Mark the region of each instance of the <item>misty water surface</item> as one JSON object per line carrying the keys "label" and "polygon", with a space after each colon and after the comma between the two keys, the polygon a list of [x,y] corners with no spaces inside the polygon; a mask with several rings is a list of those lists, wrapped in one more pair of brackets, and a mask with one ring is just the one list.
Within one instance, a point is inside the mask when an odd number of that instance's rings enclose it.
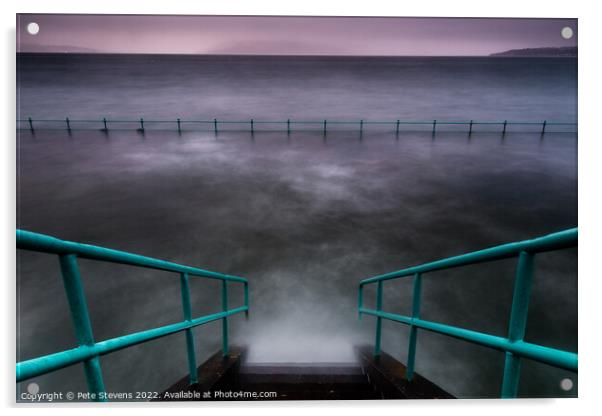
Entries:
{"label": "misty water surface", "polygon": [[[396,136],[390,127],[344,128],[338,131],[246,132],[177,131],[160,124],[141,133],[124,125],[105,134],[84,123],[69,134],[63,130],[18,130],[18,227],[63,238],[124,250],[246,277],[250,280],[251,315],[247,322],[242,315],[231,318],[231,342],[250,345],[250,360],[261,362],[352,361],[352,345],[373,342],[374,318],[357,319],[356,292],[359,279],[451,255],[561,230],[577,225],[577,139],[574,133],[537,134],[536,130],[516,127],[503,137],[497,127],[481,128],[468,137],[464,128],[443,130],[434,135],[416,128]],[[163,118],[348,119],[576,120],[576,62],[571,59],[387,59],[68,56],[23,57],[19,62],[19,116],[38,119]],[[97,341],[181,320],[179,277],[175,274],[82,260],[81,268]],[[424,275],[422,318],[505,336],[513,285],[513,260]],[[18,361],[73,347],[75,343],[56,257],[37,253],[18,252]],[[527,340],[573,351],[577,350],[577,300],[576,249],[538,256],[527,334]],[[504,354],[420,331],[416,371],[461,397],[497,397],[500,391]],[[111,391],[162,390],[187,373],[184,336],[179,334],[102,357],[106,388]],[[576,375],[524,360],[521,396],[576,395],[559,390],[560,379]],[[75,366],[37,379],[42,391],[85,390],[82,368]],[[192,282],[194,314],[217,312],[221,302],[218,282],[197,279]],[[384,310],[409,313],[411,279],[385,283]],[[407,352],[407,327],[384,321],[383,349],[403,361]],[[195,330],[199,363],[221,347],[221,327],[218,321]],[[239,305],[243,292],[232,286],[231,305]],[[373,304],[374,290],[366,291],[366,304]]]}

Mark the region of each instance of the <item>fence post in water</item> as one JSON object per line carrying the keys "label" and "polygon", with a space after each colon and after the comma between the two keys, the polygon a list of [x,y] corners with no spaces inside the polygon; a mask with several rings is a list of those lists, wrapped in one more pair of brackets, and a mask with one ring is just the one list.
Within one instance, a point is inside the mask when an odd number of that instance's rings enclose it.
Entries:
{"label": "fence post in water", "polygon": [[[508,335],[509,342],[518,342],[523,340],[525,333],[532,284],[533,268],[533,254],[524,251],[519,254],[515,280]],[[519,383],[521,362],[520,357],[510,352],[506,352],[502,390],[501,398],[514,398],[517,396]]]}
{"label": "fence post in water", "polygon": [[323,133],[326,134],[327,128],[327,120],[324,120],[323,125]]}
{"label": "fence post in water", "polygon": [[360,120],[360,133],[364,132],[363,131],[363,127],[364,121],[362,120]]}
{"label": "fence post in water", "polygon": [[31,116],[30,118],[29,116],[28,120],[30,131],[33,132],[34,130],[32,120]]}
{"label": "fence post in water", "polygon": [[[410,325],[409,343],[408,350],[408,355],[406,371],[406,380],[411,381],[413,377],[415,365],[416,346],[417,336],[417,327],[413,325]],[[414,276],[413,286],[412,309],[412,319],[418,319],[420,315],[421,293],[421,273],[416,273]]]}
{"label": "fence post in water", "polygon": [[177,128],[179,134],[181,131],[181,122],[180,118],[177,118]]}
{"label": "fence post in water", "polygon": [[289,135],[291,131],[290,126],[290,119],[287,119],[287,132]]}
{"label": "fence post in water", "polygon": [[107,126],[107,122],[106,118],[103,118],[103,126],[104,126],[103,130],[106,131],[108,130]]}
{"label": "fence post in water", "polygon": [[542,128],[541,132],[542,136],[545,132],[547,122],[545,119],[542,124]]}
{"label": "fence post in water", "polygon": [[214,118],[213,122],[214,126],[214,133],[217,134],[218,132],[217,123],[217,119]]}
{"label": "fence post in water", "polygon": [[140,118],[140,130],[143,131],[144,131],[144,122],[143,118]]}
{"label": "fence post in water", "polygon": [[[376,325],[376,331],[374,352],[374,356],[380,356],[381,350],[381,340],[382,322],[382,318],[378,315]],[[376,310],[381,313],[382,307],[382,297],[383,281],[379,279],[377,286]]]}
{"label": "fence post in water", "polygon": [[433,124],[432,134],[435,134],[436,130],[436,126],[437,120],[435,120],[434,119]]}
{"label": "fence post in water", "polygon": [[[187,328],[185,331],[187,350],[189,369],[189,384],[191,385],[198,382],[196,361],[194,339],[192,328]],[[192,319],[192,311],[190,297],[189,278],[187,273],[180,273],[181,291],[181,296],[184,318],[189,324]]]}
{"label": "fence post in water", "polygon": [[400,120],[397,120],[396,123],[396,135],[400,134],[399,133],[400,124]]}
{"label": "fence post in water", "polygon": [[473,120],[470,120],[469,127],[469,135],[471,135],[472,134]]}
{"label": "fence post in water", "polygon": [[67,116],[65,120],[66,122],[67,130],[70,132],[71,131],[70,122],[69,118]]}
{"label": "fence post in water", "polygon": [[[222,335],[223,339],[222,346],[222,351],[224,357],[228,354],[228,321],[226,316],[222,320]],[[227,312],[228,308],[228,295],[227,280],[222,280],[222,306],[223,312]]]}
{"label": "fence post in water", "polygon": [[507,120],[504,120],[503,126],[503,130],[502,134],[504,135],[506,134]]}
{"label": "fence post in water", "polygon": [[252,119],[250,121],[251,131],[252,135],[254,132],[254,120]]}
{"label": "fence post in water", "polygon": [[[64,286],[67,297],[71,317],[75,330],[76,339],[79,346],[84,347],[84,346],[91,347],[95,344],[86,299],[81,281],[76,254],[63,254],[59,256],[61,272]],[[106,399],[100,397],[100,393],[104,393],[105,389],[98,354],[83,362],[85,375],[90,393],[95,393],[95,401],[106,401]]]}

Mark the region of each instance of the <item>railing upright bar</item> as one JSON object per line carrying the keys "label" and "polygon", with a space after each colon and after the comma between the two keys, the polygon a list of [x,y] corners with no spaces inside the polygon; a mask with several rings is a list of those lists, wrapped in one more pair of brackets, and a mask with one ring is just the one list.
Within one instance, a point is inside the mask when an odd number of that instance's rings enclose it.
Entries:
{"label": "railing upright bar", "polygon": [[[75,328],[75,332],[77,341],[80,346],[94,346],[95,343],[92,329],[85,295],[81,281],[76,254],[64,254],[59,256],[60,266],[72,320]],[[101,396],[105,391],[103,378],[98,356],[97,355],[83,362],[89,392],[94,394],[94,401],[107,401]]]}
{"label": "railing upright bar", "polygon": [[[381,352],[381,344],[382,322],[382,318],[377,316],[376,330],[375,341],[374,356],[379,356]],[[376,309],[378,312],[382,311],[382,296],[383,282],[379,280],[377,286]]]}
{"label": "railing upright bar", "polygon": [[[525,334],[532,283],[534,255],[525,251],[519,253],[514,289],[508,335],[508,340],[511,342],[522,341]],[[509,352],[505,352],[505,363],[501,397],[504,398],[514,398],[517,396],[520,377],[521,362],[519,357]]]}
{"label": "railing upright bar", "polygon": [[[198,383],[197,368],[195,352],[194,334],[193,333],[192,328],[187,328],[185,332],[187,351],[189,370],[189,383],[190,385]],[[188,273],[180,273],[181,291],[181,295],[184,319],[188,322],[192,322],[192,310],[190,297],[189,278]]]}
{"label": "railing upright bar", "polygon": [[[411,381],[414,374],[417,336],[417,327],[411,323],[409,337],[408,356],[406,370],[406,380]],[[414,274],[412,302],[412,320],[420,317],[421,294],[422,278],[421,272]]]}
{"label": "railing upright bar", "polygon": [[[228,348],[228,320],[226,315],[222,320],[222,352],[225,357],[228,353],[229,349]],[[223,279],[222,284],[222,308],[225,313],[228,309],[228,290],[227,281]]]}
{"label": "railing upright bar", "polygon": [[248,318],[249,316],[249,293],[248,282],[244,282],[244,306],[248,307],[247,308],[247,310],[245,312],[245,317]]}

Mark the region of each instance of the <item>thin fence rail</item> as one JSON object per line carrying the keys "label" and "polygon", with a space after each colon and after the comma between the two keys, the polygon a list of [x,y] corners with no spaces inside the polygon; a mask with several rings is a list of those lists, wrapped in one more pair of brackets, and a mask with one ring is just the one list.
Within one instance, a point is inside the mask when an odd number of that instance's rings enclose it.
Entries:
{"label": "thin fence rail", "polygon": [[[417,330],[421,329],[441,334],[501,351],[505,353],[505,365],[501,393],[501,398],[513,398],[517,396],[520,376],[521,357],[530,359],[573,372],[578,372],[578,354],[530,343],[524,341],[533,275],[535,254],[573,247],[577,247],[578,229],[574,228],[530,240],[511,243],[436,261],[373,277],[360,281],[358,291],[358,309],[359,319],[365,314],[377,317],[374,356],[380,356],[382,319],[386,319],[391,321],[405,324],[410,327],[406,377],[409,382],[413,379],[416,353]],[[435,322],[427,321],[420,318],[422,277],[425,273],[509,258],[518,258],[510,317],[508,337],[501,337]],[[385,281],[401,278],[413,276],[412,315],[406,316],[382,311],[383,286]],[[363,290],[365,285],[377,283],[376,296],[376,310],[363,307]]]}
{"label": "thin fence rail", "polygon": [[297,125],[297,130],[303,130],[307,127],[314,127],[325,133],[330,130],[337,130],[337,126],[353,126],[362,133],[365,127],[372,126],[391,126],[391,130],[398,134],[402,131],[402,127],[413,126],[429,126],[433,134],[443,126],[467,126],[467,134],[473,134],[475,126],[500,126],[500,133],[506,134],[509,126],[540,126],[538,130],[542,135],[550,131],[549,126],[573,126],[576,130],[563,132],[576,132],[577,122],[544,121],[477,121],[471,120],[459,121],[425,120],[327,120],[257,120],[252,118],[247,120],[193,119],[184,119],[180,118],[172,119],[109,119],[105,118],[93,119],[72,119],[68,117],[64,119],[34,119],[30,117],[26,119],[17,119],[17,130],[31,130],[29,131],[58,129],[65,130],[100,130],[106,132],[110,130],[121,130],[123,125],[130,124],[128,129],[140,131],[153,130],[148,126],[161,125],[167,130],[173,130],[179,132],[186,130],[194,130],[200,126],[207,126],[207,130],[212,130],[216,133],[227,128],[227,126],[245,126],[244,130],[249,132],[262,131],[258,126],[282,126],[281,130],[291,133]]}
{"label": "thin fence rail", "polygon": [[[106,392],[100,362],[100,356],[173,334],[184,331],[186,340],[190,384],[198,383],[195,347],[192,328],[218,320],[222,320],[223,355],[228,355],[228,317],[243,312],[248,316],[249,306],[248,280],[244,278],[233,276],[121,251],[90,245],[61,240],[53,237],[23,230],[16,230],[17,249],[47,253],[58,256],[71,317],[74,326],[78,347],[71,349],[23,361],[16,363],[16,381],[20,382],[79,363],[83,364],[90,397],[95,401],[106,401]],[[78,258],[108,262],[178,273],[180,277],[183,314],[183,321],[98,342],[94,338],[78,265]],[[189,280],[191,276],[220,280],[222,284],[222,311],[204,316],[193,318],[190,295]],[[229,310],[227,299],[228,293],[228,283],[242,283],[244,287],[244,305]]]}

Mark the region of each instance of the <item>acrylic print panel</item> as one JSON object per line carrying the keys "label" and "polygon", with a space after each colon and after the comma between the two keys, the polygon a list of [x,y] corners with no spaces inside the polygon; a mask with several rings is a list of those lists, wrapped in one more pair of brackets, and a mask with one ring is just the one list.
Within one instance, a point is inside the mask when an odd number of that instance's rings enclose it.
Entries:
{"label": "acrylic print panel", "polygon": [[17,363],[17,402],[205,400],[292,400],[577,397],[577,21],[573,19],[171,16],[23,14],[17,16]]}

